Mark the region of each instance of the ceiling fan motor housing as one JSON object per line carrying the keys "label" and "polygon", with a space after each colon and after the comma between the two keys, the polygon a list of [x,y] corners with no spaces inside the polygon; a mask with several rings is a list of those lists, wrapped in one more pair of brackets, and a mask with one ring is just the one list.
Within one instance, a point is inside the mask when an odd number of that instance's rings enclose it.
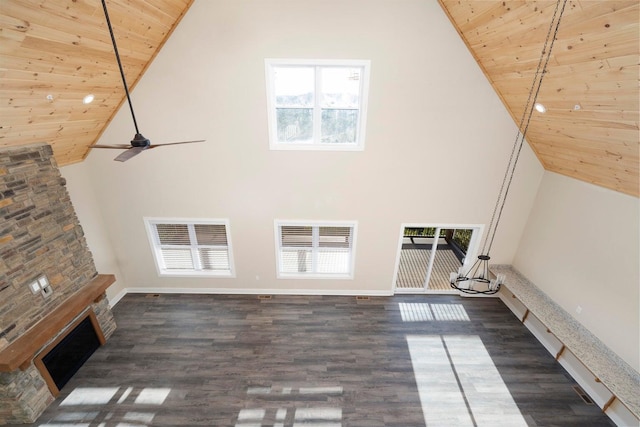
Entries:
{"label": "ceiling fan motor housing", "polygon": [[134,147],[149,147],[150,145],[150,140],[146,138],[141,134],[140,133],[136,133],[134,137],[131,141],[131,145]]}

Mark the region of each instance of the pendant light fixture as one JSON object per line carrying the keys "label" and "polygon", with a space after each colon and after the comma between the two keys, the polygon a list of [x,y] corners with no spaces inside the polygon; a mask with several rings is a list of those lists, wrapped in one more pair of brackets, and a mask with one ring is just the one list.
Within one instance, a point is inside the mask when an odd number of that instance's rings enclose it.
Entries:
{"label": "pendant light fixture", "polygon": [[536,110],[537,99],[543,79],[545,75],[562,16],[564,12],[567,0],[557,0],[554,12],[541,53],[534,77],[512,149],[508,164],[496,202],[481,253],[476,261],[467,271],[462,267],[456,272],[450,273],[450,284],[452,288],[468,294],[496,294],[504,282],[504,275],[500,274],[495,279],[491,279],[489,270],[490,252],[513,178],[518,160],[534,110]]}

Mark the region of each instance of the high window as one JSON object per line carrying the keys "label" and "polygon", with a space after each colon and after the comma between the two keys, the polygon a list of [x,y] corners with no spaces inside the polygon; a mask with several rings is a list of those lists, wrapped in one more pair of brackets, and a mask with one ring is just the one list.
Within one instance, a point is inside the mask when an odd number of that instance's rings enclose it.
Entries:
{"label": "high window", "polygon": [[234,273],[228,220],[180,220],[156,218],[145,218],[145,223],[159,274],[163,275],[188,276],[222,276],[233,277]]}
{"label": "high window", "polygon": [[341,279],[353,277],[353,271],[355,248],[356,223],[314,222],[299,222],[275,221],[278,270],[278,277],[283,278],[291,277],[300,278],[336,278]]}
{"label": "high window", "polygon": [[311,60],[265,59],[268,106],[270,149],[362,150],[364,145],[367,99],[370,61],[360,60]]}

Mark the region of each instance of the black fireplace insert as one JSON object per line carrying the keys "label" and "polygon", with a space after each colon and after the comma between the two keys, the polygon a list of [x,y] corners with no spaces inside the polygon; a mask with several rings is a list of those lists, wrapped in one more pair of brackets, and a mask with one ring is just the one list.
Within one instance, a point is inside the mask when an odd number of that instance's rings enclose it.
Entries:
{"label": "black fireplace insert", "polygon": [[50,375],[59,390],[63,387],[89,358],[101,344],[89,316],[87,316],[54,347],[41,359],[43,363]]}

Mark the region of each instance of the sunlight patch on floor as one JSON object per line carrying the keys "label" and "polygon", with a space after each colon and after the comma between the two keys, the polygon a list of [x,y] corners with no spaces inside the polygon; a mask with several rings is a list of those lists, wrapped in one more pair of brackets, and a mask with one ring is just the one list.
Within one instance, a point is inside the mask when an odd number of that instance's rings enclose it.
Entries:
{"label": "sunlight patch on floor", "polygon": [[136,404],[158,405],[162,405],[169,394],[171,390],[170,388],[143,388],[138,395],[135,400]]}
{"label": "sunlight patch on floor", "polygon": [[100,388],[78,387],[71,392],[60,404],[60,406],[77,405],[94,405],[107,404],[113,397],[119,389],[118,387],[104,387]]}
{"label": "sunlight patch on floor", "polygon": [[428,426],[468,426],[515,427],[528,425],[524,419],[480,338],[475,336],[408,335],[406,338],[411,358],[425,421]]}
{"label": "sunlight patch on floor", "polygon": [[[286,385],[282,386],[269,386],[249,387],[246,394],[250,396],[271,395],[280,395],[277,400],[282,407],[261,407],[240,409],[235,427],[283,427],[287,426],[300,427],[342,427],[342,408],[326,406],[298,407],[305,406],[309,401],[307,395],[330,396],[342,395],[343,391],[342,386],[296,387]],[[288,396],[283,400],[282,395]]]}
{"label": "sunlight patch on floor", "polygon": [[132,387],[77,387],[60,403],[60,407],[68,407],[75,410],[58,414],[50,423],[40,424],[40,427],[79,427],[92,425],[98,427],[116,426],[121,427],[144,427],[152,424],[155,416],[154,412],[137,411],[115,412],[102,413],[94,410],[85,412],[77,410],[79,406],[87,406],[108,405],[117,399],[117,404],[125,404],[128,399],[130,403],[143,406],[162,406],[170,393],[172,388],[156,388],[150,387],[140,388],[138,392]]}
{"label": "sunlight patch on floor", "polygon": [[404,322],[439,321],[470,321],[469,317],[462,304],[440,304],[418,303],[402,303],[398,303],[400,311],[401,317]]}

